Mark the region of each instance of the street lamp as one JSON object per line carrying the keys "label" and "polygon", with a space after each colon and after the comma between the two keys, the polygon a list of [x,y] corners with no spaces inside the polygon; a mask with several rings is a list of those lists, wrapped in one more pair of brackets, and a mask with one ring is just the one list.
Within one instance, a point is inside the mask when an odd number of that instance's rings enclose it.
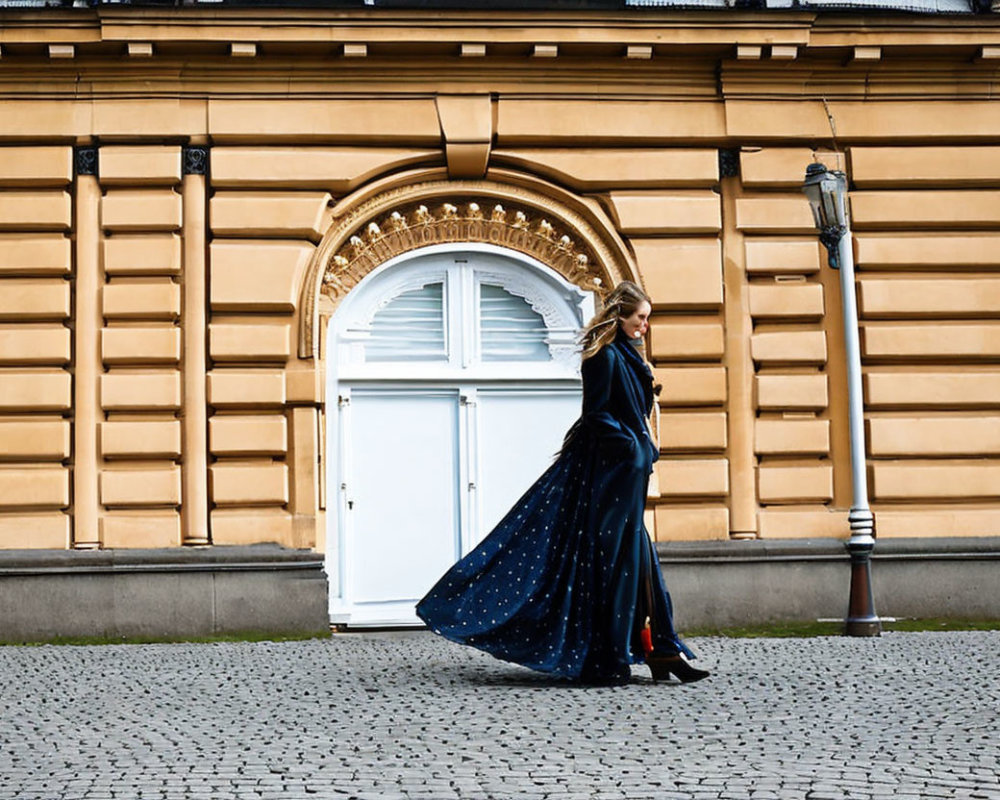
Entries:
{"label": "street lamp", "polygon": [[840,271],[840,278],[848,386],[848,403],[853,496],[849,517],[851,536],[846,545],[851,561],[850,598],[844,633],[853,636],[877,636],[881,634],[881,622],[875,612],[871,579],[871,554],[874,547],[873,516],[868,503],[860,353],[853,255],[847,206],[847,179],[842,171],[829,171],[824,164],[813,163],[807,167],[803,189],[810,203],[821,243],[827,248],[830,266]]}

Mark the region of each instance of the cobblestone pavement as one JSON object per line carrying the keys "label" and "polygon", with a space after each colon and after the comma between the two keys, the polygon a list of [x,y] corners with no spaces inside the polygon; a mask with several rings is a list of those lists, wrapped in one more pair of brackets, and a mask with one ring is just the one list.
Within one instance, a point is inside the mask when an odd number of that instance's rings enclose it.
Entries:
{"label": "cobblestone pavement", "polygon": [[111,798],[274,798],[442,799],[455,798],[734,800],[880,798],[1000,798],[1000,632],[887,634],[880,639],[690,640],[713,677],[696,685],[652,684],[641,666],[627,688],[584,688],[558,682],[425,634],[351,634],[307,642],[71,647],[0,647],[0,800],[105,800]]}

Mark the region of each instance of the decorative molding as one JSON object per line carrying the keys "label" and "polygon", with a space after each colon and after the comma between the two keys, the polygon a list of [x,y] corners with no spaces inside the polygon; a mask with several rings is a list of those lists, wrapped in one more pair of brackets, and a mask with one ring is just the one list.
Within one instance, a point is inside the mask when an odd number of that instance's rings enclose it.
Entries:
{"label": "decorative molding", "polygon": [[736,51],[736,56],[737,60],[758,60],[762,58],[763,52],[763,47],[760,45],[738,45]]}
{"label": "decorative molding", "polygon": [[75,149],[74,158],[75,175],[88,175],[97,176],[99,163],[98,147],[79,147]]}
{"label": "decorative molding", "polygon": [[188,175],[207,175],[208,170],[209,152],[208,148],[204,147],[185,147],[183,150],[183,174]]}
{"label": "decorative molding", "polygon": [[[907,59],[899,62],[846,60],[817,63],[800,57],[793,60],[726,61],[721,64],[719,73],[722,95],[728,100],[745,99],[772,101],[777,98],[841,101],[862,101],[877,96],[880,103],[901,99],[910,99],[933,103],[939,100],[991,100],[990,87],[995,79],[996,61],[983,57],[983,52],[995,59],[996,45],[980,45],[970,49],[980,58],[972,58],[958,69],[946,62],[933,59]],[[884,68],[872,69],[882,63]]]}
{"label": "decorative molding", "polygon": [[653,58],[654,53],[652,45],[628,45],[626,48],[626,58],[633,59],[647,60]]}
{"label": "decorative molding", "polygon": [[603,286],[601,278],[592,276],[589,269],[593,256],[567,233],[560,231],[531,207],[497,203],[490,208],[488,198],[466,198],[455,203],[442,202],[430,207],[422,203],[401,207],[370,222],[348,238],[327,263],[322,278],[323,291],[334,298],[345,294],[365,275],[380,264],[405,252],[432,245],[466,242],[486,243],[525,253],[550,266],[577,285],[592,291]]}
{"label": "decorative molding", "polygon": [[308,359],[318,355],[319,306],[329,313],[373,269],[399,255],[434,245],[458,243],[483,243],[523,253],[550,267],[583,291],[602,293],[624,279],[637,280],[631,256],[615,242],[608,242],[582,213],[529,188],[490,181],[431,181],[390,188],[348,208],[323,239],[305,278],[300,303],[299,356]]}

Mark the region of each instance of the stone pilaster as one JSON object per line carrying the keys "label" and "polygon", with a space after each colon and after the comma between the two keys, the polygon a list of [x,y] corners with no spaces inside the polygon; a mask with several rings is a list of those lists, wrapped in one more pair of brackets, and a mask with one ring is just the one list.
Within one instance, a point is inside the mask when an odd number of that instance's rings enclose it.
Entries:
{"label": "stone pilaster", "polygon": [[183,205],[183,382],[182,438],[183,444],[182,479],[182,542],[187,545],[202,545],[210,543],[208,512],[206,349],[207,307],[206,222],[208,149],[188,146],[183,152],[182,201]]}

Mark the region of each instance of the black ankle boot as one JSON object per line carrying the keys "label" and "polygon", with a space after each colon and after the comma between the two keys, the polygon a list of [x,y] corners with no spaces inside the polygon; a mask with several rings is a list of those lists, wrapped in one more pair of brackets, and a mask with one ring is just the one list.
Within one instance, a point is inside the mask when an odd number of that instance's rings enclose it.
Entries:
{"label": "black ankle boot", "polygon": [[659,656],[651,655],[645,660],[650,669],[654,681],[669,680],[671,674],[675,675],[682,683],[689,683],[701,680],[708,677],[710,673],[692,666],[679,655],[673,656]]}

